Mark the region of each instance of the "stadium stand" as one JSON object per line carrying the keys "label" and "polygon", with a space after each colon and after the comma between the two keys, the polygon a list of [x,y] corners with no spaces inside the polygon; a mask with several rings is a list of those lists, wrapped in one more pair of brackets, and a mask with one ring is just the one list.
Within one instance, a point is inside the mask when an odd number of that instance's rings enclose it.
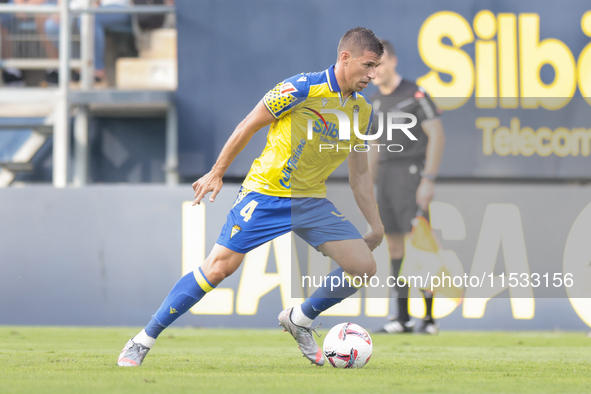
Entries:
{"label": "stadium stand", "polygon": [[[3,14],[0,18],[0,30],[2,50],[1,65],[5,71],[2,76],[4,84],[10,86],[46,86],[45,82],[50,71],[58,67],[56,43],[58,39],[57,31],[47,31],[46,26],[59,23],[54,15],[8,14]],[[79,31],[76,24],[72,24],[71,48],[72,68],[80,69],[80,40]],[[56,1],[46,0],[38,0],[31,5],[53,5]],[[9,0],[5,3],[19,5],[23,0]]]}
{"label": "stadium stand", "polygon": [[[94,182],[158,182],[176,180],[176,160],[173,156],[176,131],[176,109],[173,103],[173,92],[176,88],[176,32],[174,28],[174,17],[155,14],[132,14],[131,24],[113,24],[107,29],[105,56],[106,76],[110,86],[115,87],[117,79],[117,60],[122,57],[128,61],[138,60],[149,66],[145,75],[155,80],[152,84],[117,84],[117,88],[109,89],[99,86],[88,86],[76,81],[79,74],[73,69],[81,69],[81,23],[72,23],[71,35],[70,66],[73,76],[69,92],[71,141],[69,179],[76,178],[77,169],[84,161],[81,185],[85,184],[88,172],[89,154],[103,154],[99,144],[106,146],[102,136],[95,138],[100,147],[89,146],[88,136],[107,132],[111,142],[116,135],[127,152],[129,170],[115,168],[120,174],[114,175],[100,169],[95,172]],[[57,73],[59,60],[50,48],[59,49],[59,28],[47,32],[45,28],[50,14],[0,13],[0,67],[3,72],[4,87],[0,81],[0,188],[18,182],[52,182],[52,138],[57,127],[59,92],[56,79],[48,82],[49,72]],[[156,159],[149,163],[141,153],[135,154],[131,146],[142,142],[142,130],[146,139],[163,151],[152,153]],[[171,1],[138,1],[137,5],[172,5]],[[114,161],[112,153],[107,159],[93,157],[92,164]],[[73,0],[70,4],[71,20],[79,20],[79,13],[74,12]],[[139,164],[145,167],[140,178],[135,175]],[[12,0],[0,0],[0,5],[11,6]],[[121,134],[119,129],[129,130],[128,136]],[[137,120],[126,124],[125,119]],[[162,66],[152,67],[159,62]],[[86,141],[80,145],[80,138]]]}
{"label": "stadium stand", "polygon": [[[132,27],[136,41],[139,56],[135,58],[124,57],[117,60],[116,68],[117,80],[116,86],[120,89],[157,89],[174,90],[177,86],[177,36],[174,18],[172,14],[166,16],[162,15],[140,15],[132,16]],[[134,0],[135,5],[173,5],[174,1],[156,0]]]}
{"label": "stadium stand", "polygon": [[121,89],[157,89],[174,90],[177,86],[177,77],[176,30],[172,29],[157,29],[143,34],[147,36],[147,45],[141,50],[139,58],[121,58],[117,60],[117,87]]}

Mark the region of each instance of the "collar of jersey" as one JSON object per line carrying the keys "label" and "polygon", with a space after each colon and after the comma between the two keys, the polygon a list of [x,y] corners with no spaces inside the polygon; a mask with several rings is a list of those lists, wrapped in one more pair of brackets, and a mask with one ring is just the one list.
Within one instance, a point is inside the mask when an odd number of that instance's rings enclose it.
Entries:
{"label": "collar of jersey", "polygon": [[[338,92],[342,102],[342,96],[340,87],[338,84],[334,70],[335,66],[333,63],[326,71],[329,88],[332,92]],[[353,92],[352,95],[354,99],[357,99],[357,92]]]}

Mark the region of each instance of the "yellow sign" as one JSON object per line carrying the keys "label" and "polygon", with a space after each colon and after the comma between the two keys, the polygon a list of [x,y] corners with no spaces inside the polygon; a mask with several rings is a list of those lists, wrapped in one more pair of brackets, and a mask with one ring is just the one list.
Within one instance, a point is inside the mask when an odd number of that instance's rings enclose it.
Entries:
{"label": "yellow sign", "polygon": [[[535,13],[501,13],[494,15],[490,10],[483,10],[477,13],[471,25],[463,16],[450,11],[440,11],[427,18],[421,27],[418,38],[418,49],[423,62],[432,70],[417,80],[433,97],[439,107],[448,110],[459,108],[475,93],[477,108],[519,108],[534,109],[540,107],[553,110],[560,109],[570,102],[578,85],[583,96],[591,105],[591,42],[584,48],[576,61],[569,47],[556,38],[547,38],[540,41],[540,16]],[[544,64],[548,64],[554,68],[555,78],[548,85],[541,80],[539,71]],[[591,10],[580,18],[582,34],[591,37]],[[475,48],[475,61],[461,47],[474,43]],[[451,75],[451,82],[446,82],[441,79],[440,72]],[[441,42],[445,36],[451,41],[451,46]]]}
{"label": "yellow sign", "polygon": [[482,130],[483,136],[483,154],[488,156],[494,153],[501,156],[514,155],[531,156],[535,154],[544,157],[554,154],[561,157],[572,156],[589,156],[591,152],[591,129],[581,128],[569,129],[565,127],[559,127],[553,130],[546,127],[541,127],[536,130],[526,126],[522,127],[519,118],[515,117],[511,119],[509,127],[500,126],[500,120],[495,117],[480,117],[476,119],[476,127]]}

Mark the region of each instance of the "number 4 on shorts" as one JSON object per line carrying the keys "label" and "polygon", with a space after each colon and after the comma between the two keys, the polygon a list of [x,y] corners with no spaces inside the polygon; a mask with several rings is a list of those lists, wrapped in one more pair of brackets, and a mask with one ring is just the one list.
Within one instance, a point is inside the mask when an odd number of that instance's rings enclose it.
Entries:
{"label": "number 4 on shorts", "polygon": [[258,204],[258,202],[253,200],[254,201],[250,201],[240,212],[240,215],[244,217],[243,218],[244,222],[248,222],[250,220],[255,209]]}

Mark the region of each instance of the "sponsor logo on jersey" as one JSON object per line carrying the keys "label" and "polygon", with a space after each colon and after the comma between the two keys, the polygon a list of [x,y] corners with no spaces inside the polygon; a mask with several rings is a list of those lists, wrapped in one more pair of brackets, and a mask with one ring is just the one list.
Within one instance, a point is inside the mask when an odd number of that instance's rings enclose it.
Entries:
{"label": "sponsor logo on jersey", "polygon": [[[307,139],[312,140],[314,131],[317,133],[322,131],[323,135],[331,136],[334,130],[339,140],[349,141],[351,137],[351,121],[347,114],[343,111],[334,109],[322,109],[316,111],[308,107],[303,108],[311,112],[303,112],[317,121],[315,123],[308,121],[308,128]],[[378,113],[378,123],[379,127],[376,135],[368,135],[362,134],[359,130],[359,117],[355,107],[353,117],[353,130],[356,136],[365,141],[378,139],[384,131],[384,124],[387,123],[387,139],[392,141],[392,133],[394,129],[399,129],[405,133],[409,139],[416,141],[418,139],[408,130],[417,124],[417,119],[415,115],[411,113],[397,112],[388,112],[385,122],[383,113]],[[337,116],[338,126],[326,121],[321,114],[332,114]],[[322,126],[323,122],[326,133],[316,127]],[[328,125],[332,125],[334,129],[330,130]],[[401,123],[394,123],[393,120],[399,121]],[[410,123],[405,122],[410,119]]]}
{"label": "sponsor logo on jersey", "polygon": [[296,149],[292,150],[292,156],[287,160],[286,164],[282,170],[282,176],[279,180],[279,184],[286,189],[291,189],[291,175],[293,171],[297,169],[297,165],[301,156],[303,149],[306,144],[306,141],[302,139]]}
{"label": "sponsor logo on jersey", "polygon": [[[309,116],[314,120],[313,127],[308,129],[308,139],[311,139],[312,137],[311,131],[318,134],[318,132],[321,136],[320,138],[321,142],[331,143],[335,142],[334,140],[337,140],[339,135],[339,131],[337,127],[334,123],[326,121],[324,117],[317,111],[313,109],[308,107],[304,107],[304,109],[308,110],[312,113],[306,112],[304,113]],[[322,98],[324,100],[330,100]],[[330,141],[331,138],[333,141]]]}
{"label": "sponsor logo on jersey", "polygon": [[326,141],[330,140],[335,143],[338,139],[339,131],[337,127],[334,123],[326,121],[326,125],[322,125],[319,121],[315,121],[312,131],[321,135],[321,141],[328,142]]}

